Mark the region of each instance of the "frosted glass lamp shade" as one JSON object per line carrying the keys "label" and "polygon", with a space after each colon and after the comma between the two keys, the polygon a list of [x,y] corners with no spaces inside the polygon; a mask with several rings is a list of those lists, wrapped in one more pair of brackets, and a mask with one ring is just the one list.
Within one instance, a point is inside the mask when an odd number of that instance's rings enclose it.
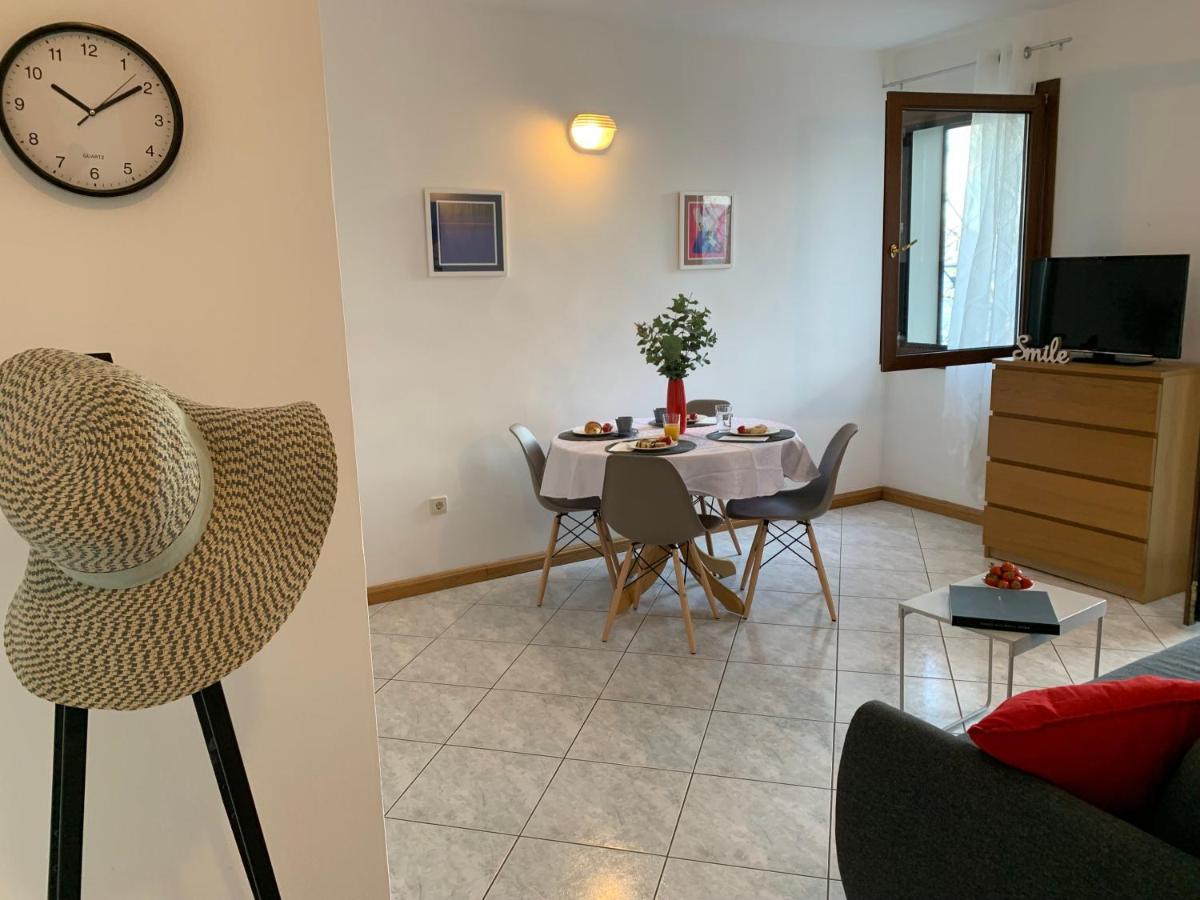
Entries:
{"label": "frosted glass lamp shade", "polygon": [[578,114],[572,120],[569,131],[572,145],[578,150],[586,152],[602,152],[608,149],[614,138],[617,129],[614,120],[607,115],[593,114]]}

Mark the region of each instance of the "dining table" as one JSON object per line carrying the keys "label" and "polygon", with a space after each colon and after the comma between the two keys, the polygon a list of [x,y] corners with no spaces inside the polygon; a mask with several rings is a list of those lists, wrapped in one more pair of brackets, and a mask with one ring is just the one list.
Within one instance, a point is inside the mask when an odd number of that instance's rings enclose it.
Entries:
{"label": "dining table", "polygon": [[[675,467],[690,493],[726,501],[770,495],[812,480],[819,472],[807,447],[798,434],[784,424],[767,419],[739,417],[734,422],[764,424],[785,436],[762,440],[711,439],[718,431],[717,424],[687,425],[681,439],[695,444],[694,449],[660,455]],[[572,499],[601,496],[607,459],[620,442],[663,435],[662,428],[648,419],[635,420],[636,437],[606,436],[582,440],[570,431],[561,433],[550,444],[540,490],[545,497]],[[706,567],[714,596],[728,611],[744,616],[745,607],[737,592],[720,581],[737,573],[733,561],[711,555],[697,548],[697,554],[688,554],[685,564],[699,580],[698,564]],[[637,607],[644,591],[656,581],[670,556],[663,548],[642,548],[639,568],[622,591],[618,614]]]}

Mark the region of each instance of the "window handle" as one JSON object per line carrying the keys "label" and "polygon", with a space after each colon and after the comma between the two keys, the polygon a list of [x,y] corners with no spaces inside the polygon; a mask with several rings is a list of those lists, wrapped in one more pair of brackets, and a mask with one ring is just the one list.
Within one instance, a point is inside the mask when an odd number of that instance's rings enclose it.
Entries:
{"label": "window handle", "polygon": [[895,259],[899,256],[899,254],[907,251],[919,242],[916,238],[902,246],[899,246],[893,242],[889,249],[890,258]]}

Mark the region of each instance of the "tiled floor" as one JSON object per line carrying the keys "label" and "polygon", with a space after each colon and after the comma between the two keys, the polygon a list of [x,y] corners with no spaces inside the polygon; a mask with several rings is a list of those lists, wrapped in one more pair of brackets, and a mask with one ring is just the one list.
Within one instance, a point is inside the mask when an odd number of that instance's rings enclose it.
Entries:
{"label": "tiled floor", "polygon": [[[778,560],[763,570],[750,623],[729,614],[714,623],[700,587],[689,585],[699,653],[689,657],[675,592],[660,587],[620,621],[607,645],[598,640],[611,591],[600,562],[555,568],[544,608],[536,608],[536,572],[380,606],[371,611],[384,806],[394,898],[664,898],[841,898],[842,894],[831,827],[840,744],[856,707],[871,698],[897,703],[899,654],[896,602],[983,570],[979,528],[886,502],[836,510],[818,524],[818,538],[838,601],[840,622],[830,623],[812,570]],[[981,705],[986,692],[986,640],[910,616],[905,683],[909,710],[937,724]],[[1195,633],[1181,626],[1181,596],[1143,607],[1110,597],[1102,656],[1103,668],[1116,667]],[[1084,628],[1019,658],[1015,677],[1021,689],[1090,679],[1095,632]],[[733,556],[731,541],[718,538],[719,554]],[[992,680],[1004,680],[1000,658]]]}

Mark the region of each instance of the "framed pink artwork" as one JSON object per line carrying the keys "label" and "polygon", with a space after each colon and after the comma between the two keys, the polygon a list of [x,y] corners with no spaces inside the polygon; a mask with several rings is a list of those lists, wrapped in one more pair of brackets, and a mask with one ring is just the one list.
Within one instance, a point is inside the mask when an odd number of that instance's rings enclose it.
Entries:
{"label": "framed pink artwork", "polygon": [[733,196],[729,193],[682,192],[679,199],[680,269],[709,268],[730,268],[733,262],[732,220]]}

